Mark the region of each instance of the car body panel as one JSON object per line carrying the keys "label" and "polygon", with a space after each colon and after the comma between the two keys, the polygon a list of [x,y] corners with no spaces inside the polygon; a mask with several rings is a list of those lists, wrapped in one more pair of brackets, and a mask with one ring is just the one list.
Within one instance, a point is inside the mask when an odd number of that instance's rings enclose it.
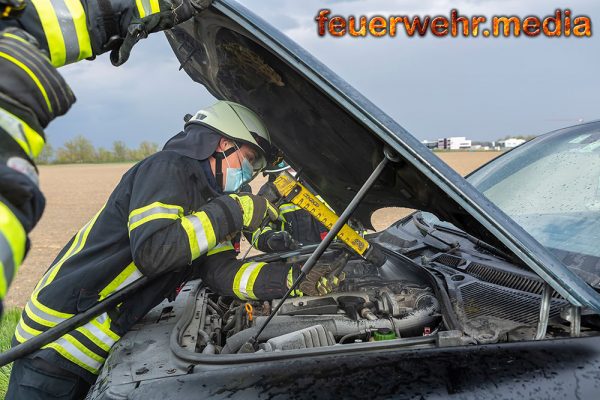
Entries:
{"label": "car body panel", "polygon": [[387,168],[357,210],[355,216],[368,226],[372,212],[380,207],[393,206],[406,207],[428,211],[487,242],[507,249],[546,281],[569,302],[600,312],[600,296],[479,192],[403,128],[343,80],[291,40],[244,7],[231,0],[216,0],[208,11],[168,32],[167,36],[184,70],[196,81],[204,85],[217,98],[239,102],[256,111],[269,127],[274,144],[281,148],[292,165],[301,171],[303,178],[322,195],[337,212],[342,211],[383,156],[383,146],[391,147],[400,157],[400,161]]}
{"label": "car body panel", "polygon": [[132,399],[171,398],[175,395],[180,398],[242,399],[250,398],[275,399],[315,399],[343,398],[370,399],[392,398],[463,399],[568,398],[592,399],[596,397],[600,386],[600,338],[588,338],[529,343],[494,345],[446,349],[420,350],[409,352],[388,352],[366,357],[361,355],[313,358],[300,362],[292,360],[203,372],[201,376],[193,374],[143,383],[128,398]]}

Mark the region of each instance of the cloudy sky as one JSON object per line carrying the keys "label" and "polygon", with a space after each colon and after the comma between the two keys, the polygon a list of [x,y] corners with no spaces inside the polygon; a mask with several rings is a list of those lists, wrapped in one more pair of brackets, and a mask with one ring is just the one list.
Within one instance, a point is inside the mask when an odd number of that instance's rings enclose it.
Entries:
{"label": "cloudy sky", "polygon": [[[549,15],[558,7],[571,9],[574,15],[587,15],[600,25],[600,3],[596,0],[572,0],[566,3],[539,0],[239,0],[247,7],[284,32],[354,86],[419,139],[433,139],[444,136],[466,136],[475,140],[492,140],[508,135],[537,134],[576,123],[600,118],[600,31],[588,39],[564,38],[436,38],[430,35],[424,38],[346,38],[318,37],[314,17],[321,8],[330,7],[334,15],[449,15],[451,8],[457,8],[463,15]],[[53,122],[48,129],[49,142],[56,147],[78,134],[87,135],[96,146],[110,147],[114,140],[123,140],[132,147],[145,140],[161,143],[181,129],[182,116],[214,101],[204,88],[189,79],[179,66],[163,34],[155,34],[134,48],[130,61],[120,68],[111,67],[107,56],[65,67],[62,71],[78,97],[78,101],[69,114]]]}

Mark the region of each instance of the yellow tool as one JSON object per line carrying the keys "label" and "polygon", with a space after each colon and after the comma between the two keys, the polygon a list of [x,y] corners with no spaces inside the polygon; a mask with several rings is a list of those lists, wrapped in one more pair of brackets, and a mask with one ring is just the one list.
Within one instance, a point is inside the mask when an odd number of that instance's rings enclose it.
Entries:
{"label": "yellow tool", "polygon": [[[329,230],[334,224],[339,218],[332,210],[305,187],[294,179],[288,172],[282,172],[273,183],[281,196],[285,197],[292,203],[306,210]],[[342,241],[357,253],[364,258],[370,246],[368,242],[355,231],[346,224],[345,224],[337,236]]]}

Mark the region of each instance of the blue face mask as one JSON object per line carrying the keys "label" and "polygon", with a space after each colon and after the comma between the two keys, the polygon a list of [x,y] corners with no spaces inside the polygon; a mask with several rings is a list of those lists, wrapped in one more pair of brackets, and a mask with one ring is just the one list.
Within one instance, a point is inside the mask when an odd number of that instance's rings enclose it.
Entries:
{"label": "blue face mask", "polygon": [[224,192],[228,192],[232,193],[237,192],[244,183],[249,182],[252,178],[253,174],[253,170],[252,166],[249,161],[244,157],[241,164],[241,168],[235,168],[227,167],[226,182],[224,189]]}

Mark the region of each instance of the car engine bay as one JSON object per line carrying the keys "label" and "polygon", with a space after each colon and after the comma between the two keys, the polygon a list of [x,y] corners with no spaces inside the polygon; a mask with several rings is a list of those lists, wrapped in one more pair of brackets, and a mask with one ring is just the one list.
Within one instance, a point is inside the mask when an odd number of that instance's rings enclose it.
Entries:
{"label": "car engine bay", "polygon": [[[378,268],[357,257],[349,261],[344,269],[346,277],[338,291],[321,297],[300,297],[287,299],[253,346],[248,343],[279,301],[244,301],[222,297],[200,284],[195,295],[194,313],[181,325],[177,339],[170,344],[200,355],[215,355],[280,353],[284,355],[286,351],[328,347],[339,348],[352,344],[393,341],[400,342],[408,338],[435,338],[427,344],[418,341],[414,346],[449,346],[495,343],[539,339],[540,323],[545,324],[543,338],[595,335],[598,328],[597,315],[577,314],[566,300],[551,291],[537,275],[455,235],[439,231],[436,237],[454,241],[450,249],[426,240],[411,228],[411,224],[399,222],[382,232],[373,235],[368,239],[384,247],[388,260]],[[308,248],[293,255],[283,254],[281,259],[303,261],[310,252]],[[330,257],[342,252],[340,244],[328,252]],[[547,297],[547,322],[543,317],[544,297]],[[272,253],[262,259],[274,259]]]}

